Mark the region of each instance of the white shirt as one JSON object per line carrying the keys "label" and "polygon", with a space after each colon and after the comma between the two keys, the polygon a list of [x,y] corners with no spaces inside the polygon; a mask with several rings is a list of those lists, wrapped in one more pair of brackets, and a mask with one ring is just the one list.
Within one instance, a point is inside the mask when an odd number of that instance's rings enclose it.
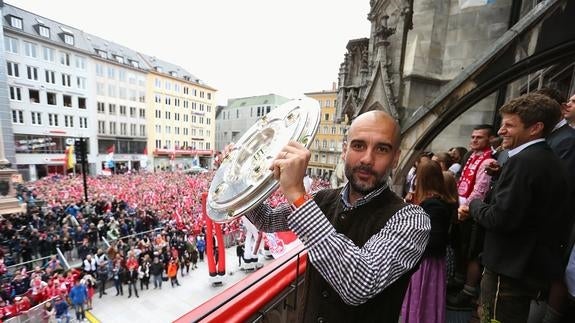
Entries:
{"label": "white shirt", "polygon": [[508,151],[509,158],[517,154],[526,148],[536,143],[541,142],[546,140],[543,138],[538,138],[540,139],[536,139],[523,144]]}

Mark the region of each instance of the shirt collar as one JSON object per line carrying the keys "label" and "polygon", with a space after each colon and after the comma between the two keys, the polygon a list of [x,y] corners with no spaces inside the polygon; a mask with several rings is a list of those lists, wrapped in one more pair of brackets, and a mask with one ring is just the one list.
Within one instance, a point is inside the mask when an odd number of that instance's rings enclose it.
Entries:
{"label": "shirt collar", "polygon": [[543,138],[539,138],[525,143],[519,146],[508,151],[508,154],[509,158],[517,154],[526,148],[536,143],[545,141],[545,139]]}
{"label": "shirt collar", "polygon": [[381,187],[364,196],[356,201],[355,205],[351,204],[349,200],[349,195],[350,185],[349,181],[345,186],[344,189],[341,191],[340,196],[345,208],[354,208],[363,205],[367,203],[377,196],[381,194],[384,190],[388,188],[388,182],[386,181]]}
{"label": "shirt collar", "polygon": [[552,131],[553,132],[560,128],[564,125],[568,123],[567,122],[565,119],[560,119],[562,120],[558,122],[555,126]]}

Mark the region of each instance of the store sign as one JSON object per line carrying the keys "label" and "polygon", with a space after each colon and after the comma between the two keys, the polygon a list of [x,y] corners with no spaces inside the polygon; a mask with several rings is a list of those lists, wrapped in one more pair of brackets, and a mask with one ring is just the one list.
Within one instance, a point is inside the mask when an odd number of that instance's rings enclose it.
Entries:
{"label": "store sign", "polygon": [[48,137],[41,137],[43,138],[38,138],[19,140],[16,141],[16,151],[25,151],[48,147],[52,147],[57,145],[56,142],[52,142],[52,138]]}

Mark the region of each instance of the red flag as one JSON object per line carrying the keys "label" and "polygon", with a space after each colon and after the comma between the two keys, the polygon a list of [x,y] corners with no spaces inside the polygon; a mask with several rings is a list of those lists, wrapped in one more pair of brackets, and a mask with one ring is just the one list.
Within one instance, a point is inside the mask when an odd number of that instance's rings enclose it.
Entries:
{"label": "red flag", "polygon": [[147,151],[147,147],[145,147],[143,151],[143,155],[147,155],[148,154]]}
{"label": "red flag", "polygon": [[113,154],[115,151],[115,144],[112,145],[105,151],[109,154]]}

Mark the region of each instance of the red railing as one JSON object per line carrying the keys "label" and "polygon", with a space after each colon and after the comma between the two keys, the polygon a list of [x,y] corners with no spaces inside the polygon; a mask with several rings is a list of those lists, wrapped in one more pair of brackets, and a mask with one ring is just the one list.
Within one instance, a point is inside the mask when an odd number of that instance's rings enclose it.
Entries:
{"label": "red railing", "polygon": [[300,276],[305,273],[307,262],[307,255],[301,243],[299,245],[284,255],[248,276],[216,296],[174,321],[178,323],[201,322],[244,322],[267,305],[280,293],[290,286]]}

